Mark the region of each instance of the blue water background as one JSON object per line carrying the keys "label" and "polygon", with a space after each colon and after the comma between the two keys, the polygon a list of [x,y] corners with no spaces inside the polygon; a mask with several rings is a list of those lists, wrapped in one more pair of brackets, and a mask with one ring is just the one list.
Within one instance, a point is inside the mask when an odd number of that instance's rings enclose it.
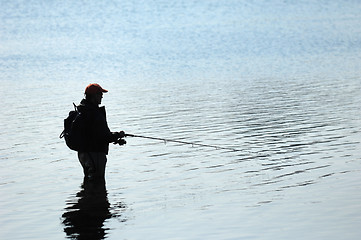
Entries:
{"label": "blue water background", "polygon": [[0,239],[66,239],[63,214],[82,200],[82,171],[75,152],[70,151],[58,137],[62,129],[62,121],[72,108],[72,102],[79,103],[87,84],[97,82],[110,91],[103,98],[108,111],[108,123],[112,130],[123,130],[130,133],[241,149],[236,152],[129,137],[127,146],[111,146],[106,173],[106,191],[112,216],[104,221],[101,227],[107,239],[359,239],[361,216],[360,156],[361,152],[361,82],[360,78],[361,60],[361,1],[235,1],[230,0],[172,1],[150,0],[146,1],[1,1],[0,16],[0,90],[2,107],[0,134]]}

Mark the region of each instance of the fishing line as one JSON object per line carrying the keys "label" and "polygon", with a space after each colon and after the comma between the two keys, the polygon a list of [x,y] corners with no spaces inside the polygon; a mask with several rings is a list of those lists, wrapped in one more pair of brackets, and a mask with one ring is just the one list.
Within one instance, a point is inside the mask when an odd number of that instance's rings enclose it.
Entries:
{"label": "fishing line", "polygon": [[166,144],[167,142],[171,142],[183,144],[192,145],[192,147],[196,146],[205,147],[215,148],[217,150],[224,149],[222,150],[238,151],[242,151],[234,148],[223,147],[214,145],[205,144],[190,142],[182,141],[178,140],[161,138],[155,137],[145,136],[130,134],[125,134],[125,137],[133,137],[149,139],[162,141]]}

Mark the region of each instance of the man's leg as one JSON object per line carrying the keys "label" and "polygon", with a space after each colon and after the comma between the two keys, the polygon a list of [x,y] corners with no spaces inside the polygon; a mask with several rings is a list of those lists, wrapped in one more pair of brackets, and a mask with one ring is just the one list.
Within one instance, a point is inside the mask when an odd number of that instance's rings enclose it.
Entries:
{"label": "man's leg", "polygon": [[91,152],[90,155],[92,157],[94,165],[95,170],[95,174],[94,177],[104,179],[105,175],[105,170],[107,161],[106,154],[101,152]]}
{"label": "man's leg", "polygon": [[93,164],[89,155],[89,153],[85,152],[78,152],[78,158],[81,165],[82,165],[84,174],[84,178],[87,179],[92,175],[93,175],[94,171],[95,171],[94,168]]}
{"label": "man's leg", "polygon": [[87,179],[103,178],[104,180],[106,163],[107,161],[106,154],[101,152],[79,152],[78,155],[79,160],[83,168],[84,172],[84,177]]}

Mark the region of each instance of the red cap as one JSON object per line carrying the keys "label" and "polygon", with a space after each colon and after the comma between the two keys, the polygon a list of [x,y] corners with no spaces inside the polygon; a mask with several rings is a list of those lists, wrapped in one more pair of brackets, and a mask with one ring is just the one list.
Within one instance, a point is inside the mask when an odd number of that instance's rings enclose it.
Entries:
{"label": "red cap", "polygon": [[94,84],[90,84],[86,87],[85,92],[85,94],[89,94],[104,93],[108,92],[108,90],[102,88],[99,84],[93,83]]}

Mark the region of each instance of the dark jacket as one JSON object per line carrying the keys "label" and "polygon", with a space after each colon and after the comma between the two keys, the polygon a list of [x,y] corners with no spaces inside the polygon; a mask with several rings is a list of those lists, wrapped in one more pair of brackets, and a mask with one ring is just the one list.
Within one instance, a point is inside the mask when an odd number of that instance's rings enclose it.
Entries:
{"label": "dark jacket", "polygon": [[97,105],[90,102],[85,99],[83,99],[78,107],[78,111],[83,115],[84,119],[84,127],[82,133],[84,136],[84,143],[83,148],[80,152],[103,152],[108,155],[109,143],[117,140],[119,133],[112,133],[109,128],[106,119],[106,114],[105,107],[100,107]]}

